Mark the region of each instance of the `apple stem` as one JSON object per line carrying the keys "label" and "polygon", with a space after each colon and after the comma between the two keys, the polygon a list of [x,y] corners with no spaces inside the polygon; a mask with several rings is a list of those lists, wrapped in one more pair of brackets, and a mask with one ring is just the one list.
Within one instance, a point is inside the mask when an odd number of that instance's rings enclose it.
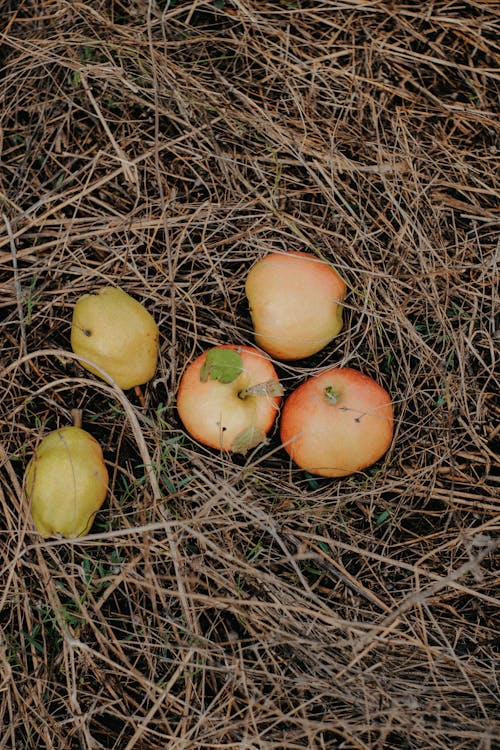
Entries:
{"label": "apple stem", "polygon": [[335,390],[333,386],[327,386],[324,390],[325,397],[328,403],[331,404],[335,404],[337,403],[339,399],[339,395],[337,391]]}
{"label": "apple stem", "polygon": [[250,396],[255,396],[264,395],[270,397],[282,396],[284,392],[283,388],[277,380],[271,379],[271,380],[256,384],[243,389],[238,393],[238,397],[244,400],[245,399]]}
{"label": "apple stem", "polygon": [[71,411],[72,422],[74,427],[81,428],[82,426],[83,413],[82,409],[73,408]]}
{"label": "apple stem", "polygon": [[141,388],[138,384],[134,388],[135,393],[138,398],[141,405],[143,408],[145,405],[145,398]]}

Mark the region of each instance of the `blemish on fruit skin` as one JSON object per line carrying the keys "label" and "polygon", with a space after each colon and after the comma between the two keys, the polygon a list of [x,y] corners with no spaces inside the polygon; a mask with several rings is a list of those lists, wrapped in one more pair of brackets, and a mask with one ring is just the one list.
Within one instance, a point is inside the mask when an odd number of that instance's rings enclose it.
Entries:
{"label": "blemish on fruit skin", "polygon": [[92,331],[89,329],[84,328],[82,330],[85,336],[90,337],[92,335]]}

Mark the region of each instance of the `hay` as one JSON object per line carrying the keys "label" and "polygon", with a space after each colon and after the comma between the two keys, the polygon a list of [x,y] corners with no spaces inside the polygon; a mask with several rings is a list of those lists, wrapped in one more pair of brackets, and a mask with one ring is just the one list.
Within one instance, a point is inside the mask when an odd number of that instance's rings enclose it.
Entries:
{"label": "hay", "polygon": [[[498,740],[496,537],[498,530],[498,282],[498,19],[494,2],[448,0],[404,4],[363,0],[216,1],[20,0],[0,7],[0,199],[3,218],[0,239],[1,424],[0,483],[0,748],[230,749],[489,750]],[[175,412],[175,391],[187,361],[211,344],[254,342],[243,286],[251,262],[271,249],[319,252],[336,266],[349,284],[345,330],[328,348],[308,361],[278,366],[287,389],[334,362],[360,368],[383,383],[394,397],[398,426],[392,450],[375,468],[341,481],[313,479],[289,463],[277,436],[242,460],[196,446],[184,433]],[[109,500],[85,540],[42,542],[34,532],[20,486],[26,462],[43,433],[69,422],[71,408],[84,408],[84,424],[102,443],[112,479]],[[119,285],[145,303],[162,328],[158,374],[145,390],[145,407],[87,374],[67,352],[72,307],[78,295],[106,283]]]}

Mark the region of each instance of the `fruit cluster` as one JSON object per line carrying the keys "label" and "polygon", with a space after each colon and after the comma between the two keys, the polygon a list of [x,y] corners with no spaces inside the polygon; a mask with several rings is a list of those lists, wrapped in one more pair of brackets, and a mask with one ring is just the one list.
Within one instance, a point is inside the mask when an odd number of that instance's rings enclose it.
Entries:
{"label": "fruit cluster", "polygon": [[[90,530],[95,516],[106,498],[109,479],[100,444],[75,421],[74,425],[55,430],[42,439],[25,471],[24,485],[35,527],[43,538],[60,535],[66,537],[84,536]],[[91,372],[123,389],[137,387],[153,377],[157,364],[159,332],[153,317],[141,304],[123,291],[112,287],[103,287],[95,294],[84,294],[74,306],[71,330],[71,346],[83,366]]]}
{"label": "fruit cluster", "polygon": [[[329,477],[342,477],[372,465],[387,451],[393,436],[393,411],[390,397],[382,387],[366,375],[353,369],[334,367],[308,379],[289,395],[281,412],[280,433],[282,445],[297,465],[313,474]],[[178,413],[187,431],[197,440],[211,447],[243,453],[261,442],[272,427],[278,413],[283,392],[271,360],[259,349],[244,346],[226,345],[209,350],[189,365],[181,380],[177,398]],[[275,359],[286,361],[303,359],[320,351],[341,331],[346,284],[330,264],[310,254],[296,253],[270,253],[251,267],[246,280],[246,291],[257,345]]]}
{"label": "fruit cluster", "polygon": [[[177,395],[177,409],[181,421],[191,437],[212,448],[243,454],[263,442],[275,423],[284,392],[270,357],[288,362],[308,357],[322,350],[342,329],[343,302],[347,285],[330,264],[308,253],[270,253],[252,266],[246,280],[246,292],[258,348],[226,343],[208,350],[188,365],[181,379]],[[393,413],[390,395],[367,375],[351,368],[333,367],[307,379],[287,397],[281,413],[280,438],[284,448],[299,467],[322,477],[343,477],[372,465],[388,450],[393,436]],[[79,536],[87,533],[107,494],[108,476],[100,447],[93,437],[77,425],[52,432],[42,440],[26,469],[25,486],[35,526],[42,536]],[[136,388],[152,378],[156,369],[158,352],[158,328],[153,318],[142,305],[120,289],[106,287],[80,298],[74,308],[70,342],[82,365],[91,372],[123,389]]]}

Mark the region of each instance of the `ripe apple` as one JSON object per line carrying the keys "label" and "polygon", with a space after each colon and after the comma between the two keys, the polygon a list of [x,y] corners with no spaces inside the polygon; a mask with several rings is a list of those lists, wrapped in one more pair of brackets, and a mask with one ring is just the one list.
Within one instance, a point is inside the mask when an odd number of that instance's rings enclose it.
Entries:
{"label": "ripe apple", "polygon": [[393,435],[393,409],[389,394],[373,379],[353,368],[331,368],[316,376],[310,377],[289,396],[284,406],[281,421],[281,439],[286,450],[297,465],[313,474],[328,477],[342,477],[361,470],[375,463],[389,448]]}
{"label": "ripe apple", "polygon": [[251,448],[262,442],[274,423],[283,391],[272,363],[263,353],[252,347],[232,345],[224,345],[210,349],[191,362],[183,374],[177,394],[177,408],[180,419],[190,435],[200,442],[210,447],[244,454]]}
{"label": "ripe apple", "polygon": [[59,535],[66,537],[84,536],[91,528],[95,515],[105,500],[108,487],[108,475],[100,445],[89,433],[79,427],[69,426],[54,431],[44,437],[38,446],[26,469],[24,483],[26,494],[31,504],[31,513],[35,527],[43,538]]}
{"label": "ripe apple", "polygon": [[279,253],[273,252],[256,262],[249,271],[246,282],[246,291],[257,344],[272,356],[282,360],[293,360],[307,357],[321,350],[339,333],[342,327],[342,302],[346,293],[346,284],[331,265],[310,254],[301,252]]}
{"label": "ripe apple", "polygon": [[[86,294],[79,298],[74,308],[71,332],[71,346],[75,353],[89,360],[109,374],[120,387],[125,390],[143,384],[152,378],[156,369],[158,352],[158,328],[153,318],[143,305],[119,288],[103,287],[95,293]],[[98,372],[89,365],[82,363],[87,370],[102,377]]]}

